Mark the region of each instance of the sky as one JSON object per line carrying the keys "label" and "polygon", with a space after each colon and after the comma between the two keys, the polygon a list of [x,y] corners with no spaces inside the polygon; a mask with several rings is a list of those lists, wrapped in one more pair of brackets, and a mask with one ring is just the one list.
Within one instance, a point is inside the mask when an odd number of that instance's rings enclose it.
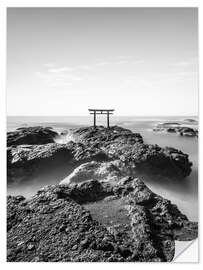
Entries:
{"label": "sky", "polygon": [[7,115],[43,115],[65,116],[72,115],[88,115],[88,108],[114,108],[116,115],[151,116],[156,115],[162,116],[177,115],[198,115],[198,12],[196,8],[8,8],[7,13]]}

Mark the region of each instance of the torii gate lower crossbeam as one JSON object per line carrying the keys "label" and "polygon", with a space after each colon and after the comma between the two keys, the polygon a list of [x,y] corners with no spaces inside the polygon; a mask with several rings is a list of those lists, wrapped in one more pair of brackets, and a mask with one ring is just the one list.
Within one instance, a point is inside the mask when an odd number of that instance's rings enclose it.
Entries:
{"label": "torii gate lower crossbeam", "polygon": [[94,115],[94,129],[96,126],[96,115],[101,114],[107,115],[107,128],[111,127],[110,126],[109,119],[109,115],[112,114],[113,114],[114,109],[89,109],[90,114],[93,115]]}

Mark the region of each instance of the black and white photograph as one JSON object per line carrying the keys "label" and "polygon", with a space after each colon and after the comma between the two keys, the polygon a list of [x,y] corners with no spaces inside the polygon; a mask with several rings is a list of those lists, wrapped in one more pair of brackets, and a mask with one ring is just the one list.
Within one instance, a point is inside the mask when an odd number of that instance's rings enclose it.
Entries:
{"label": "black and white photograph", "polygon": [[[198,132],[199,128],[198,65],[198,7],[25,7],[15,7],[6,8],[6,32],[7,38],[6,53],[6,99],[7,189],[7,225],[6,262],[128,262],[132,263],[147,262],[175,262],[184,251],[198,240],[199,207],[198,196]],[[187,262],[194,262],[188,258]]]}

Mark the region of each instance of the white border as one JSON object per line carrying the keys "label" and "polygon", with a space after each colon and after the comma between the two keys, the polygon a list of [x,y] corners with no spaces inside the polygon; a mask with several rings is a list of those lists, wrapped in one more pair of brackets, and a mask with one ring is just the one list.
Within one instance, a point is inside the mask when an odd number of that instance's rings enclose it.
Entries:
{"label": "white border", "polygon": [[[122,269],[124,267],[131,269],[135,267],[150,268],[166,268],[170,267],[177,268],[184,267],[184,269],[200,269],[202,263],[200,258],[200,264],[182,263],[159,263],[161,264],[153,263],[126,263],[124,264],[112,263],[50,263],[47,265],[44,263],[6,263],[6,232],[5,228],[6,212],[5,213],[6,206],[5,202],[6,188],[6,144],[5,146],[6,138],[6,101],[5,103],[6,95],[6,20],[6,8],[9,7],[198,7],[199,9],[199,34],[199,48],[201,49],[203,45],[202,36],[203,31],[202,29],[203,15],[202,8],[203,10],[202,1],[196,1],[172,0],[168,1],[164,0],[155,1],[151,0],[146,1],[146,0],[139,1],[133,0],[85,0],[20,0],[1,0],[0,5],[0,63],[0,126],[0,170],[1,174],[0,181],[1,185],[0,192],[0,261],[2,269],[8,268],[9,269],[13,267],[16,269],[28,268],[27,267],[34,269],[48,266],[50,268],[54,269],[57,267],[63,268],[80,267],[91,269],[100,268],[100,269],[113,267]],[[199,195],[202,188],[202,183],[203,179],[201,179],[202,171],[199,165],[200,174],[199,179]],[[201,94],[199,90],[200,112],[200,135],[201,133],[202,120],[201,113]],[[200,208],[202,204],[201,196],[199,196],[199,204]],[[200,217],[200,224],[202,224],[202,218],[201,211],[199,211]],[[201,138],[200,141],[200,152],[202,155],[202,149]],[[200,67],[201,69],[202,55],[200,52]],[[200,243],[202,239],[200,231]]]}
{"label": "white border", "polygon": [[8,0],[6,1],[4,0],[2,1],[6,7],[84,7],[129,7],[165,7],[195,7],[199,6],[201,1],[195,0],[169,0],[171,1],[163,0],[154,0],[156,1],[150,0],[115,0],[117,1],[111,0]]}

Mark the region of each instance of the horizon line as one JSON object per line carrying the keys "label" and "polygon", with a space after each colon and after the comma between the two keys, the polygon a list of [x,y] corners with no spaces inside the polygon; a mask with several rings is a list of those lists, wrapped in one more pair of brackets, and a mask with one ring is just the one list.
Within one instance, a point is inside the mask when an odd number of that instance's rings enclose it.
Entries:
{"label": "horizon line", "polygon": [[[82,117],[91,116],[88,114],[86,115],[6,115],[6,117],[71,117],[69,116],[76,117]],[[113,116],[117,116],[124,117],[122,116],[128,117],[126,116],[135,117],[170,117],[168,116],[172,117],[177,116],[181,117],[190,116],[199,117],[199,114],[192,114],[176,115],[131,115],[133,114],[129,115],[130,114],[126,115],[118,115],[114,114]]]}

